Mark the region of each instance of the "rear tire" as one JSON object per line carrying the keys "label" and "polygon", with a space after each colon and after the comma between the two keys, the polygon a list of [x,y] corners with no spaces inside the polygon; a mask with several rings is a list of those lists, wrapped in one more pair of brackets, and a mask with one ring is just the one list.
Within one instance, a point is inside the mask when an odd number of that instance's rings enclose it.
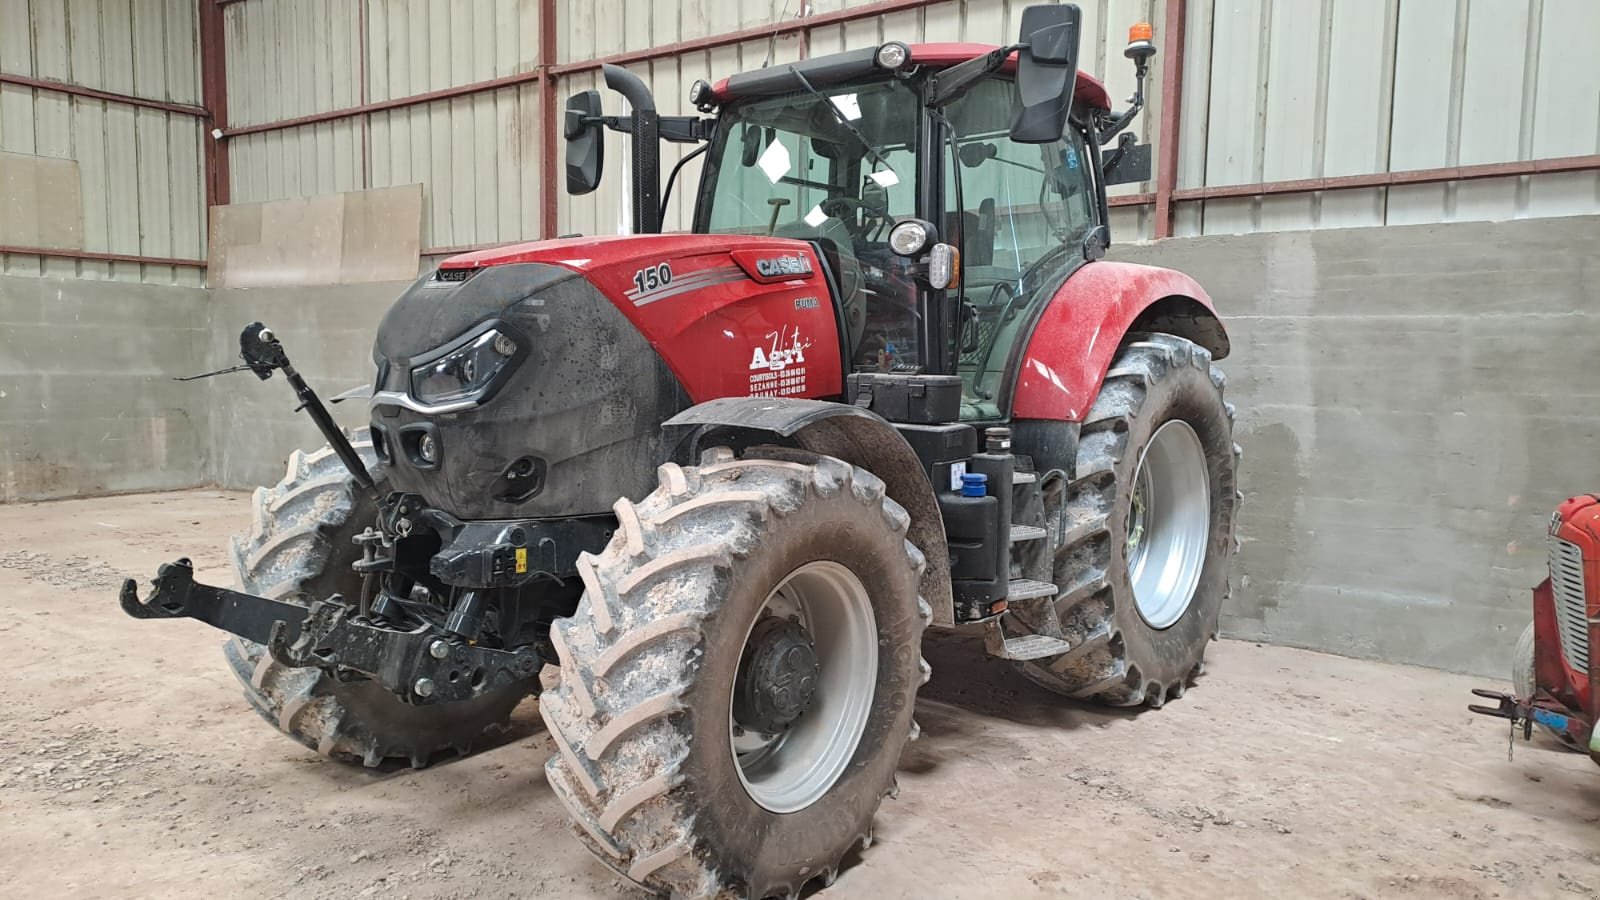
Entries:
{"label": "rear tire", "polygon": [[[264,719],[295,740],[325,756],[376,767],[389,758],[400,758],[421,769],[440,751],[449,750],[465,756],[486,730],[503,730],[512,710],[539,685],[537,678],[494,690],[467,702],[412,706],[371,680],[339,682],[317,668],[288,668],[274,661],[262,645],[235,636],[224,645],[225,656],[252,706]],[[274,489],[258,488],[252,499],[254,522],[251,533],[232,539],[231,556],[242,591],[278,599],[325,598],[337,592],[350,599],[360,596],[361,580],[350,568],[361,554],[351,538],[376,519],[375,504],[355,484],[332,448],[325,447],[307,455],[297,450],[291,455],[285,477]],[[366,430],[355,434],[352,443],[380,483],[382,479]]]}
{"label": "rear tire", "polygon": [[[699,468],[660,467],[661,487],[638,505],[622,499],[616,505],[620,528],[602,555],[579,557],[586,591],[574,617],[557,621],[551,635],[561,665],[561,685],[544,696],[540,709],[559,752],[546,765],[548,782],[575,820],[577,835],[604,863],[649,889],[674,896],[791,897],[814,878],[830,884],[845,853],[870,842],[871,821],[884,796],[892,792],[900,753],[917,728],[911,718],[916,694],[930,672],[918,650],[932,611],[916,594],[923,556],[905,539],[909,518],[874,475],[834,458],[772,449],[777,458],[738,458],[723,449],[709,451]],[[830,724],[830,673],[862,674],[859,723],[839,728],[803,758],[817,763],[796,769],[793,792],[750,785],[763,771],[733,732],[735,684],[748,674],[741,664],[757,620],[804,572],[846,572],[863,591],[839,594],[870,605],[866,649],[876,664],[854,670],[829,654],[828,629],[809,613],[797,619],[812,629],[819,672],[811,705],[768,746],[780,762],[790,741],[801,738],[809,715]],[[823,772],[821,779],[798,777],[809,770]]]}
{"label": "rear tire", "polygon": [[1081,430],[1074,470],[1062,505],[1046,497],[1053,533],[1066,535],[1055,556],[1056,613],[1071,650],[1057,656],[1019,663],[1022,674],[1053,691],[1114,706],[1161,705],[1180,696],[1203,669],[1203,657],[1230,589],[1228,568],[1235,550],[1236,470],[1240,452],[1232,437],[1234,408],[1223,399],[1225,378],[1204,348],[1177,336],[1155,333],[1134,336],[1117,354]]}

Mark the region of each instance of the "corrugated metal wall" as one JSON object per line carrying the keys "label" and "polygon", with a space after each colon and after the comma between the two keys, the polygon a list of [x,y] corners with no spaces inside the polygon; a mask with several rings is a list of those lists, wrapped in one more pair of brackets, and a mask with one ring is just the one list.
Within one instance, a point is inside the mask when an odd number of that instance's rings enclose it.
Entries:
{"label": "corrugated metal wall", "polygon": [[[1596,65],[1591,41],[1600,31],[1600,2],[1579,0],[1190,0],[1178,187],[1184,188],[1506,162],[1600,153],[1600,65]],[[1600,212],[1600,173],[1584,172],[1253,199],[1217,200],[1179,204],[1176,234],[1226,233],[1572,215]]]}
{"label": "corrugated metal wall", "polygon": [[[1587,42],[1600,31],[1600,3],[1581,0],[1188,0],[1178,189],[1600,154],[1600,66],[1593,65]],[[1225,233],[1600,213],[1600,174],[1589,172],[1246,199],[1179,202],[1176,234]],[[561,61],[580,60],[769,23],[799,11],[796,0],[684,0],[653,4],[648,15],[620,15],[624,0],[561,3]],[[1003,42],[1013,38],[1023,0],[953,1],[806,32],[812,54],[872,45],[887,39]],[[1086,0],[1083,69],[1106,78],[1114,101],[1132,92],[1132,69],[1120,52],[1132,21],[1165,21],[1166,0]],[[697,77],[714,79],[763,64],[770,42],[762,40],[630,66],[654,89],[664,111],[687,112],[685,90]],[[562,230],[595,233],[625,229],[626,217],[619,209],[620,178],[614,178],[592,197],[562,200]],[[1114,207],[1112,228],[1120,240],[1153,235],[1150,207]],[[1151,67],[1150,105],[1137,128],[1154,144],[1165,53]],[[801,41],[791,34],[775,42],[773,61],[795,59]],[[862,4],[823,0],[809,4],[813,15]],[[593,85],[592,72],[562,84],[562,95]],[[669,212],[668,224],[687,224],[688,204],[678,201]],[[1114,196],[1148,192],[1147,184],[1118,187]],[[623,142],[613,135],[607,153],[616,161]],[[668,151],[669,165],[684,148]],[[621,21],[624,29],[596,25]]]}
{"label": "corrugated metal wall", "polygon": [[[261,201],[416,183],[424,184],[423,243],[425,250],[538,238],[540,105],[538,83],[530,82],[465,96],[296,127],[239,136],[229,140],[233,202]],[[230,127],[247,126],[392,99],[533,71],[539,66],[538,0],[254,0],[224,7]]]}
{"label": "corrugated metal wall", "polygon": [[[177,258],[204,258],[202,122],[194,116],[10,84],[0,84],[0,150],[78,161],[82,179],[84,250]],[[200,102],[196,3],[192,0],[0,0],[0,72],[63,82],[128,95],[194,105]],[[0,254],[0,273],[78,277],[199,285],[203,274],[198,268],[121,262],[86,261],[21,254]]]}
{"label": "corrugated metal wall", "polygon": [[[647,5],[621,0],[560,0],[557,5],[559,63],[575,62],[780,22],[800,12],[800,0],[664,0]],[[1015,40],[1022,8],[1038,0],[951,0],[925,7],[805,30],[804,39],[812,56],[879,44],[886,40],[1003,43]],[[770,57],[774,64],[798,59],[802,38],[798,33],[684,54],[627,66],[650,85],[662,114],[680,115],[692,112],[687,100],[688,88],[699,78],[714,82],[737,71],[760,67]],[[1164,0],[1080,0],[1085,19],[1081,64],[1089,72],[1106,75],[1112,97],[1126,97],[1133,89],[1132,65],[1121,56],[1128,25],[1138,21],[1160,21]],[[608,174],[599,191],[583,197],[562,196],[560,210],[561,231],[594,234],[626,232],[629,218],[623,207],[624,138],[610,134],[606,152]],[[692,186],[699,176],[699,158],[684,166],[665,216],[665,228],[687,228],[692,212]],[[598,85],[598,70],[570,74],[559,83],[559,97]],[[813,15],[867,5],[867,1],[811,0],[808,11]],[[1133,207],[1115,211],[1119,233],[1140,226],[1147,214]],[[1152,139],[1159,114],[1159,96],[1152,96],[1152,106],[1137,127],[1142,140]],[[663,150],[663,180],[671,167],[693,146],[668,144]],[[1113,194],[1132,194],[1150,190],[1148,184],[1116,187]],[[1153,68],[1151,86],[1160,86],[1162,59],[1158,56]],[[620,98],[606,91],[607,112],[620,110]]]}
{"label": "corrugated metal wall", "polygon": [[[1600,153],[1600,77],[1587,43],[1600,29],[1600,4],[1589,0],[1189,0],[1177,189]],[[479,93],[234,137],[228,141],[234,201],[270,200],[413,183],[424,184],[424,248],[441,249],[531,239],[539,235],[542,116],[539,83],[531,79]],[[247,0],[224,6],[230,127],[257,125],[537,71],[540,66],[539,0]],[[194,258],[205,253],[201,122],[181,114],[7,84],[0,87],[0,149],[76,159],[82,167],[86,250]],[[0,70],[190,104],[200,103],[195,0],[0,0]],[[1193,234],[1577,214],[1600,212],[1600,174],[1588,172],[1177,204],[1177,234]],[[1024,0],[944,0],[927,6],[633,64],[667,113],[687,113],[687,85],[776,61],[876,44],[884,39],[1002,41],[1013,39]],[[803,0],[556,0],[558,66],[779,22],[800,14]],[[1087,24],[1083,68],[1106,77],[1114,99],[1129,94],[1132,66],[1119,54],[1129,22],[1165,20],[1167,0],[1081,0]],[[607,183],[591,197],[557,197],[559,232],[609,233],[625,228],[623,139],[612,135]],[[196,271],[135,264],[13,257],[0,259],[0,271],[196,282]],[[1151,207],[1126,205],[1112,211],[1118,239],[1151,235]],[[698,162],[686,166],[667,216],[668,227],[686,226]],[[1153,65],[1150,108],[1137,127],[1154,140],[1165,53]],[[593,85],[598,70],[580,67],[558,78],[558,97]],[[804,11],[816,16],[867,5],[867,0],[809,0]],[[667,168],[690,147],[668,146]],[[1148,184],[1120,187],[1117,194],[1148,193]]]}

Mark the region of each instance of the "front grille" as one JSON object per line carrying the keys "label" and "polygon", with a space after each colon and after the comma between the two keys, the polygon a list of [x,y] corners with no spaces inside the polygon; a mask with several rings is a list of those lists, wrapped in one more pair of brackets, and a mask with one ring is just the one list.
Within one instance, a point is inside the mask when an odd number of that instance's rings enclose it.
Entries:
{"label": "front grille", "polygon": [[1552,536],[1550,540],[1549,565],[1555,607],[1564,653],[1569,664],[1580,673],[1587,673],[1589,665],[1589,647],[1583,557],[1581,548],[1571,542]]}

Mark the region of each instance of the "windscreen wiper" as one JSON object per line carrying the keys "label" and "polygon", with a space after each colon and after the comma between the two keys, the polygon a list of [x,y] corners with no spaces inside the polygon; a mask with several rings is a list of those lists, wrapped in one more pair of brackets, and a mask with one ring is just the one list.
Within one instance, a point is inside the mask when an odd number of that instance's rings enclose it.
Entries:
{"label": "windscreen wiper", "polygon": [[790,65],[789,70],[805,90],[827,107],[839,124],[843,127],[860,143],[875,162],[892,171],[892,168],[874,146],[848,119],[831,99],[814,88],[807,78],[794,66]]}

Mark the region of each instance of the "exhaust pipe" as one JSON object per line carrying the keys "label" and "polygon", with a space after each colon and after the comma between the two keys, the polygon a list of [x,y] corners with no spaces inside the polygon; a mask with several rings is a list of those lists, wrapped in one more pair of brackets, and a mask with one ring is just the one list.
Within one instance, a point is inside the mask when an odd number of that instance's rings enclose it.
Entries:
{"label": "exhaust pipe", "polygon": [[659,118],[651,91],[638,76],[621,66],[606,63],[602,68],[607,87],[623,96],[630,104],[634,142],[631,166],[632,182],[633,231],[637,234],[655,234],[661,231]]}

